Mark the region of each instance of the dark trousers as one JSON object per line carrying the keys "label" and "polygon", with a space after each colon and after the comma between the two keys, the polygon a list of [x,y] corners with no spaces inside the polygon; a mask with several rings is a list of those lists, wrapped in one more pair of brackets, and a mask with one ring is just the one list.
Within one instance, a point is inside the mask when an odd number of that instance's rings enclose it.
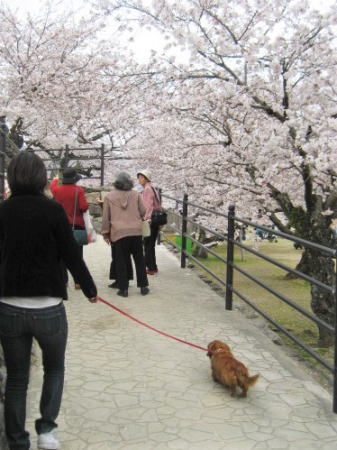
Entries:
{"label": "dark trousers", "polygon": [[[63,273],[65,285],[66,284],[68,283],[68,273],[67,268],[64,262],[62,261],[61,261]],[[78,245],[80,246],[78,246],[80,253],[80,254],[83,260],[83,246]],[[74,283],[77,284],[79,284],[77,280],[74,279]]]}
{"label": "dark trousers", "polygon": [[157,266],[156,261],[155,248],[156,242],[158,235],[159,229],[159,225],[153,224],[150,225],[151,232],[150,236],[144,238],[144,246],[145,260],[146,266],[149,270],[153,271],[158,269]]}
{"label": "dark trousers", "polygon": [[10,450],[26,450],[30,448],[29,433],[25,430],[26,410],[26,398],[28,386],[32,345],[33,337],[37,341],[42,351],[44,377],[40,402],[40,412],[41,416],[35,423],[35,427],[38,434],[49,432],[57,426],[55,422],[59,412],[63,390],[64,374],[64,361],[67,336],[67,321],[64,304],[40,309],[20,308],[5,304],[0,302],[0,339],[3,350],[7,373],[5,392],[5,403],[4,408],[6,435]]}
{"label": "dark trousers", "polygon": [[[109,279],[112,280],[116,280],[116,263],[115,248],[114,243],[111,243],[111,262],[110,266]],[[127,267],[128,280],[133,280],[133,270],[131,258],[130,256],[126,261]]]}
{"label": "dark trousers", "polygon": [[116,272],[116,280],[118,288],[122,290],[126,290],[129,284],[128,275],[128,262],[132,254],[135,265],[137,280],[137,287],[143,287],[148,286],[148,281],[147,279],[145,262],[143,253],[142,240],[142,236],[129,236],[114,242],[114,246],[115,250],[114,254],[116,262],[115,266]]}
{"label": "dark trousers", "polygon": [[[83,258],[83,246],[79,245],[79,247],[78,245],[80,253],[82,260]],[[78,280],[75,280],[74,278],[74,283],[77,284],[79,284]]]}

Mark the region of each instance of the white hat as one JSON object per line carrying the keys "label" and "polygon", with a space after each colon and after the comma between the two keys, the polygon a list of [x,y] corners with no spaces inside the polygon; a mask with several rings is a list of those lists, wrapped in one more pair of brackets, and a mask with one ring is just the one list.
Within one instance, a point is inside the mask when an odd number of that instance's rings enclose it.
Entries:
{"label": "white hat", "polygon": [[141,170],[137,172],[137,178],[139,175],[143,175],[148,181],[151,181],[151,173],[146,169],[142,170]]}

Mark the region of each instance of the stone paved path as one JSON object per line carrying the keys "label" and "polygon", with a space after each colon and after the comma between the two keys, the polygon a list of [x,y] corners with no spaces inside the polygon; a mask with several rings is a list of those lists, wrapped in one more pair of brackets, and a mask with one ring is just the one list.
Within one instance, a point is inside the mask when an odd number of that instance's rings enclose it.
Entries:
{"label": "stone paved path", "polygon": [[[231,398],[225,388],[214,383],[211,377],[208,358],[205,353],[159,335],[133,322],[101,303],[95,305],[86,301],[81,292],[70,289],[71,300],[66,304],[70,329],[69,343],[67,351],[65,389],[58,431],[63,450],[89,450],[132,449],[146,450],[183,449],[259,449],[313,449],[332,450],[337,448],[337,415],[332,414],[332,397],[305,374],[300,367],[286,356],[238,312],[226,312],[223,300],[190,270],[180,270],[177,258],[162,245],[158,249],[160,273],[150,279],[151,294],[143,298],[133,284],[127,299],[116,296],[115,291],[107,287],[110,249],[101,241],[85,248],[85,258],[93,274],[102,297],[157,328],[202,346],[217,338],[224,340],[231,346],[235,355],[249,367],[251,374],[261,373],[260,381],[250,391],[247,399]],[[28,427],[32,435],[32,449],[37,449],[33,423],[36,417],[42,376],[39,361],[33,365],[28,406]]]}

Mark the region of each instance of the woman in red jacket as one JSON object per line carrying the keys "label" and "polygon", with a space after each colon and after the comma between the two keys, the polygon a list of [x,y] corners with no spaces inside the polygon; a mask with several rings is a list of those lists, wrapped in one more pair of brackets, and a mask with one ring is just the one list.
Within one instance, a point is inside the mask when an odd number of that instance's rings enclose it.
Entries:
{"label": "woman in red jacket", "polygon": [[[75,229],[85,229],[85,226],[83,217],[83,213],[88,210],[89,205],[86,199],[84,189],[76,184],[81,178],[74,168],[66,168],[63,173],[62,181],[62,185],[58,185],[58,178],[53,179],[50,185],[50,190],[52,193],[55,200],[62,205],[66,213],[70,225]],[[75,289],[80,289],[80,285],[75,279]],[[80,252],[83,259],[83,246],[79,245]],[[67,273],[65,269],[65,278],[67,283]],[[76,211],[75,208],[75,202],[76,204]]]}

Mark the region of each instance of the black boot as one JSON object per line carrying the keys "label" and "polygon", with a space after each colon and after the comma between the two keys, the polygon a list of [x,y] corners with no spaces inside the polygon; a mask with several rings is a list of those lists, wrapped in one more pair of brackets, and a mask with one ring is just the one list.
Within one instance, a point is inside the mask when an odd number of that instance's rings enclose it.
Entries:
{"label": "black boot", "polygon": [[147,287],[141,287],[140,290],[142,295],[147,295],[149,292],[149,288]]}
{"label": "black boot", "polygon": [[114,282],[108,285],[108,287],[113,288],[118,288],[117,283],[115,280]]}
{"label": "black boot", "polygon": [[117,291],[117,295],[124,297],[128,297],[128,291],[127,289],[125,290],[119,290]]}

